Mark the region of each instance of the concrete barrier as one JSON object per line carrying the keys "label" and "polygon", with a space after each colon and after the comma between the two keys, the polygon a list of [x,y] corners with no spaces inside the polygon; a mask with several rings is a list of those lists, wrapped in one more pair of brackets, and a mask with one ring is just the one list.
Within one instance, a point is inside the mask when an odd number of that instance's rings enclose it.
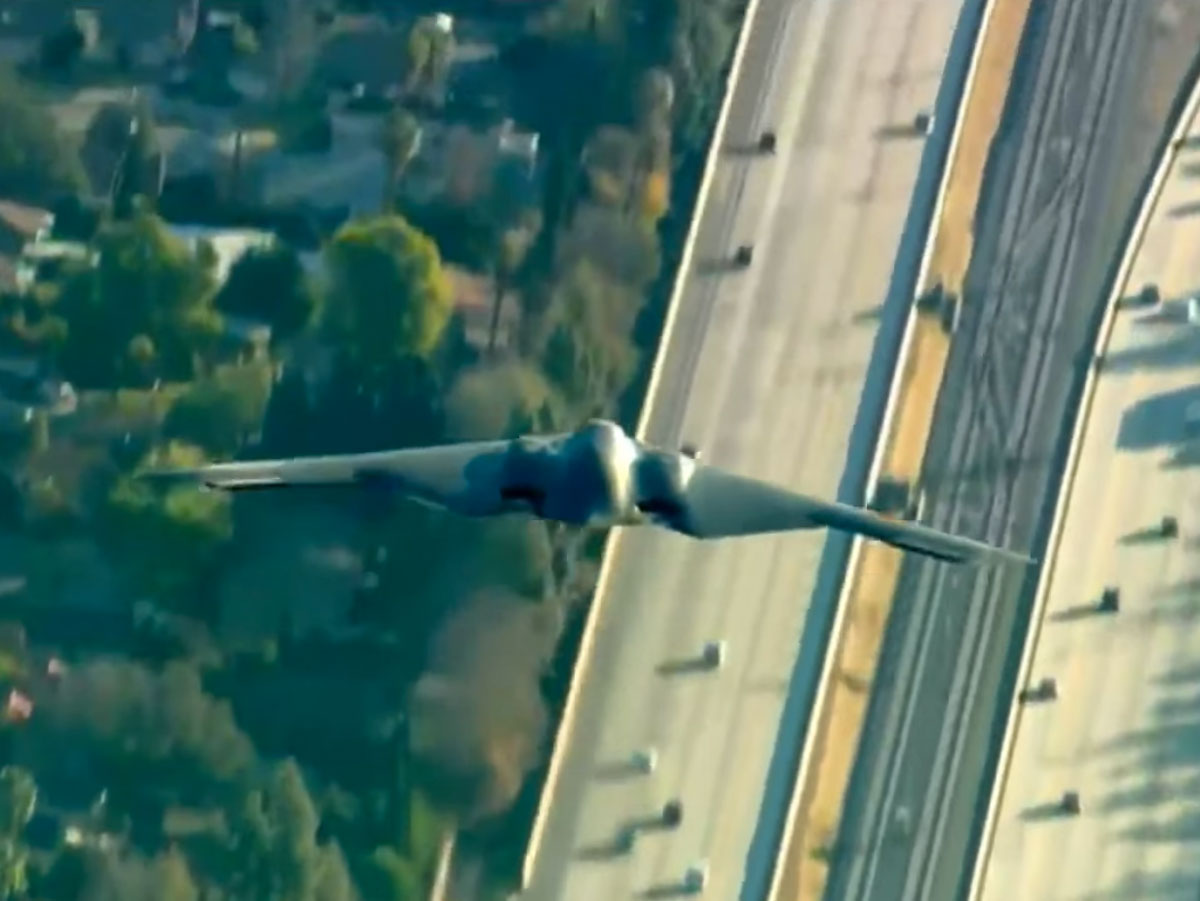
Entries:
{"label": "concrete barrier", "polygon": [[[854,576],[864,540],[856,537],[852,542],[834,613],[834,620],[827,644],[800,755],[794,789],[788,802],[783,829],[766,896],[771,901],[777,898],[805,789],[809,771],[814,761],[814,742],[821,730],[812,726],[821,720],[834,670]],[[952,78],[961,71],[962,89],[952,113],[952,130],[949,146],[934,199],[932,214],[925,238],[916,283],[918,292],[926,281],[932,261],[935,240],[956,151],[961,139],[963,115],[978,69],[982,40],[993,12],[995,0],[973,0],[973,5],[979,12],[978,25],[971,37],[970,51],[960,62],[961,69],[956,71],[950,58],[943,79]],[[863,493],[865,499],[869,499],[882,473],[890,443],[890,434],[899,404],[905,370],[915,332],[917,312],[912,297],[901,340],[898,358],[892,374],[876,445]],[[970,15],[972,3],[964,5],[963,16]]]}
{"label": "concrete barrier", "polygon": [[[1097,368],[1089,365],[1069,447],[1062,481],[1053,514],[1042,567],[1036,587],[1030,622],[1018,670],[1017,688],[1028,681],[1040,632],[1067,509],[1079,463],[1079,457],[1096,390]],[[1200,79],[1196,79],[1143,198],[1110,291],[1093,352],[1093,360],[1102,355],[1109,342],[1117,311],[1156,204],[1165,184],[1177,151],[1176,143],[1186,135],[1200,107]],[[1023,707],[1020,703],[1013,703],[1010,708],[972,876],[968,898],[973,901],[982,897],[986,869],[994,839],[996,823],[1008,776]]]}
{"label": "concrete barrier", "polygon": [[[636,437],[643,438],[653,412],[657,390],[692,258],[706,201],[724,142],[723,137],[739,75],[760,0],[748,0],[737,37],[716,122],[714,126],[690,222],[675,277],[635,433]],[[574,667],[526,852],[522,863],[521,890],[527,887],[540,844],[561,769],[566,737],[570,734],[578,702],[578,695],[595,640],[595,630],[607,592],[607,584],[613,556],[625,530],[617,528],[611,530],[606,540],[591,606],[587,614]]]}

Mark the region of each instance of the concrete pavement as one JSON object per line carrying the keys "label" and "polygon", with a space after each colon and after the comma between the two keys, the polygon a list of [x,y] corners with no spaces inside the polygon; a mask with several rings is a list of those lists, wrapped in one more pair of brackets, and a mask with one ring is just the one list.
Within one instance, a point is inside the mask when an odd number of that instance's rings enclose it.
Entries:
{"label": "concrete pavement", "polygon": [[[1197,691],[1200,686],[1200,517],[1197,444],[1185,440],[1184,411],[1200,397],[1200,330],[1186,323],[1183,298],[1200,291],[1200,180],[1200,147],[1182,150],[1172,167],[1131,271],[1130,290],[1154,281],[1168,300],[1159,311],[1133,309],[1118,311],[1085,431],[1033,664],[1033,679],[1056,678],[1059,700],[1029,705],[1023,710],[983,884],[984,899],[1195,899],[1200,892],[1200,745],[1197,741]],[[1136,535],[1168,514],[1179,517],[1182,538],[1164,542]],[[1057,816],[1053,804],[1067,789],[1080,792],[1084,812],[1077,819]],[[1121,590],[1121,610],[1115,615],[1096,614],[1090,607],[1110,584]]]}
{"label": "concrete pavement", "polygon": [[[877,330],[876,313],[886,294],[924,143],[917,138],[887,135],[933,102],[958,9],[955,0],[765,0],[759,5],[725,138],[729,149],[714,177],[646,437],[663,444],[697,441],[714,463],[820,495],[836,496]],[[662,532],[644,530],[619,536],[592,654],[541,846],[524,899],[599,901],[670,895],[690,862],[705,857],[711,864],[710,897],[737,897],[787,687],[826,538],[820,532],[702,544]],[[631,854],[616,853],[612,843],[622,827],[653,814],[675,796],[684,801],[684,821],[676,832],[645,832]],[[710,637],[729,641],[729,663],[720,673],[670,672],[671,665],[694,657]],[[630,775],[624,765],[634,750],[653,745],[659,750],[658,770],[651,776]],[[767,126],[778,132],[778,155],[762,159],[740,151]],[[729,272],[722,264],[741,242],[756,243],[755,264],[746,272]]]}
{"label": "concrete pavement", "polygon": [[[989,169],[960,325],[953,342],[923,473],[929,517],[935,526],[1037,552],[1043,541],[1087,354],[1093,344],[1097,314],[1143,175],[1151,168],[1166,109],[1195,50],[1200,9],[1169,2],[1051,0],[1038,4]],[[1010,664],[1023,645],[1031,579],[1012,572],[966,572],[908,559],[889,627],[835,855],[829,898],[919,899],[960,897],[966,886],[994,764],[997,719],[1008,711]],[[1160,13],[1171,6],[1175,23],[1165,28]]]}

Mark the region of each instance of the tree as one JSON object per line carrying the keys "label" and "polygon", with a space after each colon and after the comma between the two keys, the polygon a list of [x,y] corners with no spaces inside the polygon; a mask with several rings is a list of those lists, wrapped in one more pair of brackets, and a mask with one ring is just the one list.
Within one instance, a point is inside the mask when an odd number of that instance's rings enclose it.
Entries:
{"label": "tree", "polygon": [[155,377],[186,381],[193,376],[198,357],[211,347],[221,328],[220,317],[212,307],[212,274],[152,214],[140,213],[128,222],[113,223],[101,231],[96,240],[97,264],[75,271],[65,282],[55,310],[69,325],[61,362],[68,377],[82,387],[111,387],[126,384],[144,384],[147,366]]}
{"label": "tree", "polygon": [[582,261],[566,273],[554,293],[548,313],[547,334],[542,357],[544,370],[549,380],[559,388],[565,397],[587,415],[602,413],[610,409],[631,376],[635,357],[630,337],[637,309],[635,298],[627,289],[605,278],[588,262]]}
{"label": "tree", "polygon": [[452,303],[451,288],[442,270],[437,248],[430,239],[399,217],[385,217],[344,225],[327,248],[330,287],[327,303],[328,321],[348,357],[365,373],[377,376],[406,356],[428,357],[437,346],[450,315]]}
{"label": "tree", "polygon": [[227,459],[234,456],[250,436],[261,428],[271,388],[270,374],[265,367],[244,367],[223,379],[209,378],[194,384],[178,398],[170,409],[163,423],[163,433],[166,438],[201,447],[210,457]]}
{"label": "tree", "polygon": [[231,267],[228,278],[215,298],[215,307],[222,313],[259,320],[271,324],[273,339],[285,339],[303,331],[313,320],[319,307],[319,298],[296,251],[289,245],[280,243],[265,249],[254,248],[246,252]]}
{"label": "tree", "polygon": [[0,67],[0,120],[4,125],[0,132],[0,195],[32,203],[51,203],[60,197],[80,190],[86,180],[75,149],[69,141],[58,132],[48,105],[8,69]]}
{"label": "tree", "polygon": [[436,100],[445,81],[454,47],[454,40],[452,35],[439,26],[435,19],[427,16],[416,20],[409,31],[405,51],[406,73],[405,84],[406,90],[432,102]]}
{"label": "tree", "polygon": [[0,839],[0,898],[4,901],[25,897],[28,889],[28,850],[19,842],[12,839]]}
{"label": "tree", "polygon": [[380,143],[387,165],[387,176],[382,213],[387,214],[393,211],[399,186],[407,167],[418,151],[421,137],[421,128],[414,116],[399,106],[394,106],[389,112],[383,123],[380,139]]}
{"label": "tree", "polygon": [[558,268],[564,279],[570,281],[572,270],[582,261],[588,262],[599,273],[611,281],[627,286],[635,292],[640,292],[656,278],[660,270],[661,260],[657,237],[652,226],[638,217],[627,215],[620,210],[588,205],[578,209],[569,229],[559,243]]}
{"label": "tree", "polygon": [[669,208],[670,196],[670,183],[668,174],[663,171],[655,171],[650,173],[642,187],[642,194],[640,208],[640,214],[652,222],[656,222],[664,216]]}
{"label": "tree", "polygon": [[151,110],[145,99],[141,96],[125,113],[127,124],[125,133],[116,136],[114,143],[118,158],[111,190],[111,199],[114,215],[120,218],[127,218],[135,213],[135,202],[141,202],[144,208],[153,208],[161,194],[165,172],[163,155],[159,146]]}
{"label": "tree", "polygon": [[31,774],[21,767],[9,765],[0,769],[0,899],[23,897],[27,887],[27,872],[28,852],[21,840],[23,830],[33,816],[37,801],[37,787]]}
{"label": "tree", "polygon": [[425,897],[423,881],[419,877],[415,864],[392,847],[381,846],[374,849],[365,863],[363,877],[364,896],[377,901],[424,901]]}
{"label": "tree", "polygon": [[33,817],[38,797],[38,789],[31,774],[22,767],[10,765],[0,768],[0,835],[12,841],[18,840],[24,828]]}
{"label": "tree", "polygon": [[[135,586],[150,597],[194,614],[202,609],[221,554],[233,535],[229,497],[219,493],[211,493],[189,486],[175,486],[162,491],[132,476],[122,476],[113,485],[101,515],[104,540],[123,563]],[[206,459],[199,449],[174,442],[148,458],[149,465],[183,466],[200,464]]]}
{"label": "tree", "polygon": [[501,437],[510,437],[522,432],[551,430],[560,422],[560,400],[540,372],[520,362],[478,365],[461,372],[452,385],[445,400],[446,437],[452,441],[486,440]]}
{"label": "tree", "polygon": [[495,593],[478,595],[450,618],[432,644],[429,670],[414,687],[410,704],[412,752],[422,786],[439,807],[467,824],[504,810],[515,797],[530,767],[538,761],[547,721],[539,681],[554,643],[554,630],[546,628],[538,607]]}
{"label": "tree", "polygon": [[263,0],[262,18],[266,27],[265,43],[268,49],[277,96],[285,100],[294,100],[303,90],[316,55],[315,51],[317,39],[315,10],[313,0]]}
{"label": "tree", "polygon": [[702,146],[720,100],[723,72],[733,44],[733,32],[722,5],[714,2],[697,4],[678,0],[671,0],[668,6],[669,28],[664,33],[670,35],[671,74],[673,81],[673,104],[678,130],[688,145],[697,150]]}
{"label": "tree", "polygon": [[197,901],[200,896],[185,859],[179,851],[170,849],[152,858],[146,858],[135,853],[119,856],[113,852],[90,850],[84,852],[84,871],[81,901]]}
{"label": "tree", "polygon": [[39,52],[39,62],[43,69],[58,73],[69,73],[77,63],[85,47],[85,35],[73,22],[68,24],[43,38],[40,43]]}
{"label": "tree", "polygon": [[[39,701],[37,730],[48,751],[64,742],[82,742],[108,769],[108,778],[125,778],[143,788],[157,778],[203,796],[209,788],[233,785],[245,778],[257,759],[252,742],[237,725],[229,704],[206,693],[196,667],[180,662],[171,662],[160,673],[127,659],[97,658],[69,669],[55,691]],[[52,753],[45,765],[54,765]]]}
{"label": "tree", "polygon": [[315,806],[296,762],[290,758],[271,768],[263,784],[249,792],[234,815],[231,829],[237,884],[246,896],[267,901],[351,901],[356,895],[340,848],[335,842],[319,843],[317,839],[319,820]]}

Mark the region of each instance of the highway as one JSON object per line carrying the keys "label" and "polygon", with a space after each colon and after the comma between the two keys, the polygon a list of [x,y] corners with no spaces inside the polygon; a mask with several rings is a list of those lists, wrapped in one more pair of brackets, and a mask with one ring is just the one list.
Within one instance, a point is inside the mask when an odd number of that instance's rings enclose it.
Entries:
{"label": "highway", "polygon": [[[906,224],[924,142],[893,133],[934,102],[960,4],[952,0],[764,0],[757,7],[713,186],[701,215],[695,259],[686,281],[645,437],[667,445],[696,441],[713,463],[824,496],[837,495],[902,232]],[[618,535],[592,651],[546,825],[523,899],[597,901],[672,895],[689,864],[703,857],[710,863],[709,898],[736,898],[757,822],[779,722],[827,539],[821,532],[703,544],[662,532],[641,530]],[[678,797],[684,804],[684,820],[676,831],[645,829],[631,853],[618,853],[613,841],[625,826],[654,817],[666,800]],[[729,660],[721,672],[679,672],[708,639],[728,640]],[[657,769],[651,776],[631,774],[626,764],[635,749],[656,747]],[[744,151],[767,126],[778,132],[778,154],[762,158]],[[750,269],[730,272],[724,263],[741,242],[756,244]]]}
{"label": "highway", "polygon": [[[1200,289],[1200,217],[1195,212],[1200,186],[1196,179],[1200,147],[1177,155],[1133,265],[1128,291],[1153,281],[1168,299],[1160,310],[1130,309],[1117,312],[1085,429],[1033,661],[1034,678],[1055,677],[1060,699],[1024,706],[984,878],[983,899],[1191,899],[1200,896],[1200,746],[1197,742],[1197,686],[1200,681],[1200,564],[1195,537],[1200,533],[1200,483],[1196,480],[1197,445],[1185,438],[1184,409],[1200,398],[1200,332],[1186,323],[1183,299]],[[1138,531],[1155,526],[1165,514],[1179,517],[1181,541],[1139,540]],[[1067,790],[1079,791],[1084,809],[1078,818],[1057,817],[1054,802]],[[1090,607],[1110,584],[1121,591],[1121,611],[1099,616]],[[1090,861],[1088,866],[1063,866],[1063,861]]]}
{"label": "highway", "polygon": [[[1198,7],[1168,0],[1054,0],[1035,4],[976,220],[975,246],[961,319],[937,405],[924,474],[927,520],[939,527],[1038,553],[1045,539],[1070,428],[1102,304],[1143,177],[1151,169],[1169,105],[1197,46]],[[1023,637],[1035,572],[959,570],[911,558],[905,561],[834,855],[828,897],[838,899],[937,899],[962,897],[970,869]]]}

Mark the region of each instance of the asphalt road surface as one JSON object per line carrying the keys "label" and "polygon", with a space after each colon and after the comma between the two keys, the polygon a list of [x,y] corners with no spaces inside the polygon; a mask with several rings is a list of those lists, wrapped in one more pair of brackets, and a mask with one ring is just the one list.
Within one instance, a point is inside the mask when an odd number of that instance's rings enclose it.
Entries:
{"label": "asphalt road surface", "polygon": [[[899,130],[934,101],[959,9],[956,0],[764,0],[758,9],[712,192],[703,212],[697,248],[646,437],[668,445],[696,441],[713,463],[823,496],[836,496],[884,302],[916,180],[924,141]],[[710,862],[709,898],[734,899],[741,884],[787,691],[827,536],[819,532],[702,543],[658,531],[636,530],[620,535],[593,651],[538,858],[523,897],[543,901],[594,901],[671,896],[692,861]],[[688,669],[706,640],[727,639],[729,659],[720,673]],[[672,797],[684,801],[683,823],[673,832],[653,828],[650,821]],[[651,746],[658,750],[657,770],[649,776],[629,772],[632,752]],[[767,126],[778,131],[778,155],[762,158],[745,151]],[[741,242],[755,242],[755,261],[747,271],[730,271],[726,261]],[[613,842],[625,826],[645,824],[632,853],[619,852]]]}
{"label": "asphalt road surface", "polygon": [[[1167,109],[1197,48],[1197,4],[1136,0],[1051,0],[1036,3],[985,189],[963,310],[937,407],[924,476],[927,518],[936,526],[1037,553],[1044,542],[1069,432],[1101,305],[1137,195],[1165,126]],[[828,893],[836,899],[945,899],[961,897],[970,872],[1012,677],[1028,620],[1028,598],[1036,573],[1015,570],[965,571],[911,558],[906,562],[854,771]]]}
{"label": "asphalt road surface", "polygon": [[[1059,699],[1024,705],[984,880],[984,901],[1087,899],[1091,901],[1194,901],[1200,894],[1200,755],[1196,696],[1200,673],[1200,487],[1194,467],[1200,460],[1200,444],[1187,436],[1185,410],[1200,399],[1200,330],[1186,322],[1185,298],[1200,290],[1199,146],[1178,154],[1131,272],[1131,287],[1156,282],[1167,300],[1159,310],[1135,308],[1118,313],[1086,428],[1033,663],[1034,681],[1054,677]],[[1148,533],[1164,515],[1178,516],[1181,539],[1165,542]],[[1113,616],[1096,612],[1095,603],[1110,584],[1121,591],[1121,610]],[[1079,792],[1083,807],[1079,817],[1063,817],[1057,803],[1068,789]]]}

